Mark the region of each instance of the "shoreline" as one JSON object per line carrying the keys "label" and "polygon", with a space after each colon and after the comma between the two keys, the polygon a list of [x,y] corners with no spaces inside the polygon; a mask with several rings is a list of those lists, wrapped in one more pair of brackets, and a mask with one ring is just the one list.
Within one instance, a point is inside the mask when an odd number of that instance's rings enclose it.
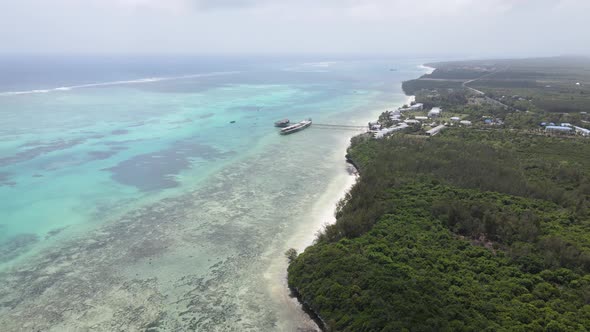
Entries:
{"label": "shoreline", "polygon": [[425,74],[431,74],[437,69],[434,67],[428,66],[424,64],[422,65],[421,65],[418,67],[426,71]]}
{"label": "shoreline", "polygon": [[[352,136],[347,139],[344,150],[345,154],[345,161],[348,166],[354,169],[354,171],[349,170],[347,180],[350,182],[346,182],[343,189],[339,190],[337,195],[335,195],[329,200],[332,204],[322,205],[324,210],[322,214],[323,218],[315,218],[313,219],[325,221],[318,227],[314,227],[313,237],[309,241],[309,232],[305,244],[302,248],[302,243],[299,243],[299,246],[292,246],[290,242],[288,248],[294,248],[299,255],[308,247],[312,245],[318,233],[324,230],[325,226],[335,223],[336,219],[334,214],[337,203],[346,196],[349,191],[357,182],[361,174],[360,170],[356,163],[349,157],[347,151],[351,144],[350,140],[355,136]],[[309,318],[312,321],[316,324],[318,329],[323,332],[327,331],[328,326],[319,314],[313,310],[301,296],[297,289],[289,286],[287,282],[288,273],[285,273],[284,283],[289,291],[289,295]],[[405,100],[405,104],[410,104],[415,101],[415,95],[407,95],[400,85],[401,92],[406,96]],[[436,69],[422,65],[418,67],[424,70],[422,75],[431,73]],[[317,209],[317,205],[322,201],[320,200],[314,205],[314,209]],[[322,197],[331,192],[328,189]],[[337,182],[338,179],[334,179],[333,182]],[[333,186],[335,184],[330,184],[329,188]],[[324,220],[329,220],[328,223]]]}
{"label": "shoreline", "polygon": [[[337,204],[349,191],[356,182],[358,177],[357,173],[351,171],[351,165],[341,157],[343,152],[345,153],[350,143],[350,137],[342,137],[341,142],[333,154],[334,161],[339,164],[334,176],[330,181],[325,191],[321,193],[307,214],[302,218],[308,218],[310,222],[299,225],[295,231],[287,240],[284,247],[277,258],[273,259],[263,275],[269,282],[269,291],[272,297],[276,298],[278,303],[283,303],[287,307],[279,313],[283,318],[278,321],[277,329],[282,330],[321,331],[325,331],[320,317],[298,297],[296,292],[288,287],[287,274],[288,263],[283,252],[292,247],[300,253],[313,244],[318,232],[322,231],[326,225],[335,222],[334,212]],[[290,321],[299,321],[298,326],[285,326],[280,323],[289,324]],[[292,320],[293,314],[297,315],[298,319]]]}
{"label": "shoreline", "polygon": [[[325,220],[318,227],[312,227],[314,231],[312,239],[309,238],[309,233],[305,236],[308,240],[298,245],[293,244],[294,236],[288,243],[288,248],[295,248],[299,253],[304,251],[308,246],[312,245],[317,233],[323,230],[325,226],[337,222],[334,214],[336,205],[350,190],[356,183],[360,174],[360,170],[354,161],[348,157],[347,152],[351,144],[351,139],[358,135],[354,135],[344,139],[340,150],[344,152],[344,160],[347,166],[355,169],[351,172],[349,168],[347,176],[340,175],[342,181],[340,184],[340,189],[335,190],[335,194],[329,189],[337,185],[338,179],[334,178],[332,182],[328,187],[328,189],[316,203],[312,209],[313,211],[322,210],[321,213],[316,213],[322,218],[316,218],[316,226],[318,226],[317,219]],[[410,104],[415,101],[415,95],[407,95],[400,85],[400,89],[405,97],[405,101],[401,101],[400,107],[404,104]],[[380,115],[383,109],[372,109],[366,113],[374,113],[376,114],[359,121],[371,121]],[[418,66],[426,71],[436,69],[423,65]],[[329,197],[324,197],[331,193],[335,195]],[[324,204],[321,204],[323,200]],[[325,221],[326,219],[330,222]]]}

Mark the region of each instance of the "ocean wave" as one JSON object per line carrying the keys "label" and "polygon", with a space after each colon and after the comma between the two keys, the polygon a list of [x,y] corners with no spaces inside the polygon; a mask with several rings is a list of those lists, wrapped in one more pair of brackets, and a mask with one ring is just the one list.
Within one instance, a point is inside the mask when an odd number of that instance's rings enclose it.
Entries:
{"label": "ocean wave", "polygon": [[33,94],[70,91],[76,89],[111,86],[122,85],[139,84],[152,83],[156,82],[176,80],[196,78],[238,74],[238,71],[226,71],[222,72],[217,72],[201,74],[194,74],[178,76],[164,77],[157,77],[145,78],[130,80],[125,80],[105,82],[93,83],[46,89],[39,89],[23,91],[12,91],[0,92],[0,96],[13,96],[18,95]]}
{"label": "ocean wave", "polygon": [[308,70],[296,68],[283,68],[282,71],[300,73],[327,73],[331,71],[325,70],[314,70],[310,69]]}
{"label": "ocean wave", "polygon": [[340,63],[339,61],[323,61],[319,62],[307,62],[287,67],[280,69],[283,71],[291,72],[306,73],[326,73],[330,72],[329,68]]}
{"label": "ocean wave", "polygon": [[417,67],[420,69],[426,71],[426,74],[430,74],[437,68],[427,66],[425,65],[421,65]]}
{"label": "ocean wave", "polygon": [[320,68],[330,67],[339,63],[338,61],[322,61],[320,62],[310,62],[302,64],[305,66],[314,67],[322,67]]}

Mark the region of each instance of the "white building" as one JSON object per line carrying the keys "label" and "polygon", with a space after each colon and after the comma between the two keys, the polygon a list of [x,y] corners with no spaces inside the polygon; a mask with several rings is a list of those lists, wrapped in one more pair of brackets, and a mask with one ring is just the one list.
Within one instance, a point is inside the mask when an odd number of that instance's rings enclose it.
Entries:
{"label": "white building", "polygon": [[422,111],[423,109],[423,104],[421,103],[417,103],[409,107],[412,111]]}
{"label": "white building", "polygon": [[418,120],[423,121],[428,120],[428,117],[426,116],[415,116],[415,119]]}
{"label": "white building", "polygon": [[405,122],[403,123],[410,125],[416,124],[420,124],[420,121],[418,120],[412,119],[408,119],[403,121]]}
{"label": "white building", "polygon": [[574,128],[562,126],[553,126],[549,125],[551,126],[546,126],[545,129],[546,132],[557,133],[572,133]]}
{"label": "white building", "polygon": [[461,120],[459,117],[451,117],[450,120],[452,121],[456,121],[457,122]]}
{"label": "white building", "polygon": [[368,126],[370,130],[380,130],[382,126],[381,125],[378,121],[372,121],[368,123]]}
{"label": "white building", "polygon": [[439,117],[441,115],[442,111],[442,109],[438,107],[433,107],[428,113],[428,117]]}
{"label": "white building", "polygon": [[447,127],[444,125],[440,125],[436,127],[435,127],[426,132],[426,134],[430,136],[434,136]]}
{"label": "white building", "polygon": [[468,126],[472,125],[472,122],[467,120],[463,120],[459,122],[461,123],[460,124]]}
{"label": "white building", "polygon": [[401,112],[399,110],[395,110],[388,113],[390,114],[389,116],[391,120],[395,121],[399,121],[401,117]]}
{"label": "white building", "polygon": [[387,128],[381,130],[375,133],[375,137],[376,139],[380,139],[386,136],[387,135],[397,131],[400,131],[409,127],[407,124],[403,123],[395,127]]}
{"label": "white building", "polygon": [[590,136],[590,130],[585,128],[574,126],[575,132],[583,136]]}

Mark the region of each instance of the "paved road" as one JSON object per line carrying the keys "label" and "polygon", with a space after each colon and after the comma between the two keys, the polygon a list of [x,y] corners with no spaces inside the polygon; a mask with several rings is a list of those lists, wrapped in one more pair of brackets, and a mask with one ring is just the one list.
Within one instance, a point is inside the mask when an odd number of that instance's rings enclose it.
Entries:
{"label": "paved road", "polygon": [[503,69],[499,69],[487,74],[481,76],[481,77],[463,82],[462,86],[465,88],[470,90],[482,96],[487,100],[492,103],[498,104],[499,105],[507,109],[515,111],[519,111],[519,110],[513,107],[499,101],[490,97],[486,96],[484,92],[471,87],[467,85],[471,83],[482,79],[486,77],[488,77],[497,73],[509,69],[509,67],[507,67]]}

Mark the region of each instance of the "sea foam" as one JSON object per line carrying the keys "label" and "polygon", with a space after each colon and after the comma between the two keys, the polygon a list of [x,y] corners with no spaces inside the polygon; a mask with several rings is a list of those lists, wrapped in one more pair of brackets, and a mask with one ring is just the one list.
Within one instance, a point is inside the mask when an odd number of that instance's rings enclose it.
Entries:
{"label": "sea foam", "polygon": [[93,83],[46,89],[38,89],[22,91],[12,91],[0,92],[0,96],[9,96],[55,92],[59,92],[70,91],[76,89],[99,87],[120,85],[141,84],[175,80],[187,79],[205,77],[211,77],[216,76],[238,74],[238,71],[226,71],[222,72],[216,72],[201,74],[192,74],[179,76],[161,77],[154,77],[129,80],[124,80],[105,82]]}

